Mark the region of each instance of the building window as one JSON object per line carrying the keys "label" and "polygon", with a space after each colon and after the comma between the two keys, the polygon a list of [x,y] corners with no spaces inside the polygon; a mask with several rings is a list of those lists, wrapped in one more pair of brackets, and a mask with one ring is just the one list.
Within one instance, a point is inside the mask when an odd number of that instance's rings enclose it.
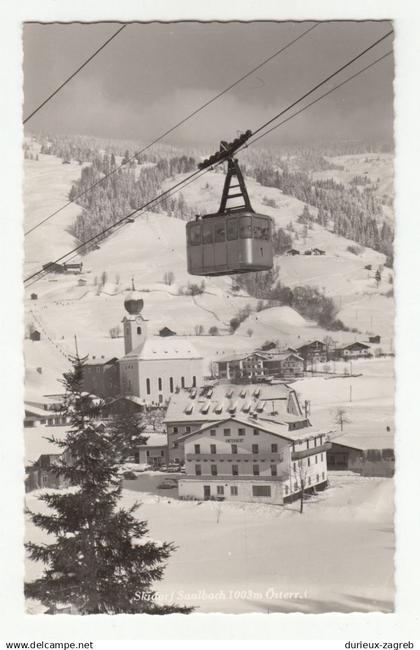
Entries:
{"label": "building window", "polygon": [[158,378],[158,390],[161,391],[162,391],[162,378]]}
{"label": "building window", "polygon": [[201,465],[197,464],[196,466],[195,464],[195,475],[200,476],[201,476],[202,472],[201,471]]}
{"label": "building window", "polygon": [[245,428],[239,428],[238,431],[238,435],[241,436],[245,436],[246,432]]}
{"label": "building window", "polygon": [[272,444],[271,447],[271,452],[273,453],[277,453],[278,451],[278,445],[276,444]]}
{"label": "building window", "polygon": [[211,475],[216,476],[217,476],[217,465],[213,465],[215,464],[211,465]]}
{"label": "building window", "polygon": [[310,447],[310,442],[311,441],[307,440],[307,449],[311,448]]}
{"label": "building window", "polygon": [[194,453],[196,454],[200,454],[200,444],[195,444],[194,447]]}
{"label": "building window", "polygon": [[231,430],[230,428],[226,428],[223,430],[224,436],[230,436],[231,434]]}
{"label": "building window", "polygon": [[308,467],[309,467],[311,463],[310,464],[310,459],[308,456],[307,463]]}
{"label": "building window", "polygon": [[181,377],[181,387],[184,388],[185,388],[185,377]]}
{"label": "building window", "polygon": [[259,476],[260,472],[258,463],[257,465],[256,463],[254,466],[253,464],[253,475],[255,476]]}
{"label": "building window", "polygon": [[185,431],[186,433],[190,433],[191,432],[191,428],[190,426],[186,426]]}
{"label": "building window", "polygon": [[137,328],[137,334],[140,335],[142,334],[142,329],[139,325]]}
{"label": "building window", "polygon": [[294,482],[294,490],[296,491],[298,490],[298,486],[297,482]]}
{"label": "building window", "polygon": [[319,480],[319,474],[317,474],[316,477],[316,481],[318,484]]}
{"label": "building window", "polygon": [[239,470],[238,465],[234,464],[232,466],[232,475],[237,476],[239,475]]}
{"label": "building window", "polygon": [[150,380],[148,377],[146,380],[146,389],[147,395],[150,395],[151,390],[150,389]]}
{"label": "building window", "polygon": [[277,476],[277,466],[275,465],[271,465],[270,468],[271,472],[271,476]]}
{"label": "building window", "polygon": [[321,452],[320,457],[321,463],[324,459],[324,453],[322,453]]}
{"label": "building window", "polygon": [[215,444],[211,444],[210,447],[210,452],[211,454],[215,454],[217,453],[216,450],[216,446]]}
{"label": "building window", "polygon": [[258,444],[253,444],[252,447],[252,453],[254,454],[258,454],[259,450],[259,448]]}
{"label": "building window", "polygon": [[210,431],[210,435],[212,436],[216,436],[216,429],[211,429]]}
{"label": "building window", "polygon": [[310,487],[311,483],[311,478],[309,475],[308,480],[308,484]]}
{"label": "building window", "polygon": [[169,381],[170,385],[170,392],[173,393],[174,389],[173,377],[170,377]]}
{"label": "building window", "polygon": [[271,486],[255,485],[253,486],[252,487],[252,493],[254,497],[271,497]]}
{"label": "building window", "polygon": [[230,492],[231,496],[238,496],[238,487],[236,486],[231,486],[230,488]]}
{"label": "building window", "polygon": [[257,435],[255,436],[259,435],[260,431],[259,433],[259,430],[254,428],[253,433],[253,435]]}
{"label": "building window", "polygon": [[178,433],[178,428],[179,427],[175,426],[173,428],[173,433],[176,434]]}
{"label": "building window", "polygon": [[163,395],[161,394],[159,394],[158,398],[160,405],[163,401]]}
{"label": "building window", "polygon": [[192,379],[192,387],[195,388],[196,386],[196,376],[193,376]]}
{"label": "building window", "polygon": [[326,479],[325,478],[325,474],[326,473],[322,472],[322,480]]}
{"label": "building window", "polygon": [[296,472],[296,464],[294,461],[293,466],[293,471]]}
{"label": "building window", "polygon": [[217,494],[220,495],[224,495],[224,486],[217,486]]}
{"label": "building window", "polygon": [[316,454],[314,458],[315,458],[315,462],[317,465],[318,461],[318,457]]}
{"label": "building window", "polygon": [[178,442],[174,442],[173,447],[174,448],[178,448]]}
{"label": "building window", "polygon": [[287,485],[284,486],[285,495],[287,496],[289,492],[289,489]]}
{"label": "building window", "polygon": [[231,447],[231,452],[232,454],[236,454],[238,453],[237,450],[237,446],[236,444],[232,444]]}

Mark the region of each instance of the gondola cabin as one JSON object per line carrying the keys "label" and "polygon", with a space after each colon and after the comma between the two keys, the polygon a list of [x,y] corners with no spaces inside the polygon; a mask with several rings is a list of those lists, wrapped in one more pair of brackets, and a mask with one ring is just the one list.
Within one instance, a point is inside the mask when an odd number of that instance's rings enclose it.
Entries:
{"label": "gondola cabin", "polygon": [[[220,207],[217,213],[200,216],[187,224],[187,254],[188,272],[193,275],[206,276],[213,276],[269,270],[273,265],[272,228],[272,219],[268,216],[255,213],[251,206],[243,177],[236,160],[229,159],[227,173]],[[238,197],[242,198],[243,204],[228,207],[231,200],[237,201]],[[231,179],[236,179],[238,183],[231,185]]]}

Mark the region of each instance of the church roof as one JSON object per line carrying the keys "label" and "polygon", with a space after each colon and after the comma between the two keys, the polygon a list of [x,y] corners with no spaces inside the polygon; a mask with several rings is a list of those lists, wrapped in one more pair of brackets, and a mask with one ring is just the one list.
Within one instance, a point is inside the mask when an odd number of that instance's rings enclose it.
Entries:
{"label": "church roof", "polygon": [[183,339],[179,337],[174,338],[150,337],[144,343],[139,345],[122,358],[125,359],[151,360],[186,359],[202,359],[202,356],[188,339]]}

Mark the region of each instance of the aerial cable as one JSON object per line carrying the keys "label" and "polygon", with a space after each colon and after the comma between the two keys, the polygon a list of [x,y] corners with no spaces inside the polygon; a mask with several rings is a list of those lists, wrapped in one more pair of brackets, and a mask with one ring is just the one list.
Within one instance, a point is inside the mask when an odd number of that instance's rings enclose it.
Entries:
{"label": "aerial cable", "polygon": [[[202,175],[208,171],[224,162],[223,158],[200,173],[201,170],[198,170],[187,177],[145,204],[136,209],[102,231],[93,236],[70,251],[49,264],[44,268],[32,274],[23,280],[25,283],[42,274],[55,264],[66,258],[102,236],[137,213],[144,210],[157,201],[164,198],[175,190],[179,191],[184,183]],[[304,107],[288,118],[271,129],[265,132],[255,139],[250,141],[248,145],[242,145],[241,150],[252,144],[272,131],[310,107],[319,101],[381,61],[393,52],[389,51],[384,55],[366,66],[309,104]],[[270,120],[255,131],[254,134],[258,133],[267,125],[271,123],[281,115],[288,111],[310,93],[305,93],[305,95],[285,109],[274,118]],[[309,92],[313,92],[328,81],[339,72],[337,71]],[[363,53],[368,51],[377,44],[392,33],[392,30],[368,48]],[[362,53],[340,68],[340,71],[362,56]]]}
{"label": "aerial cable", "polygon": [[262,138],[278,128],[309,108],[332,93],[363,73],[384,59],[393,54],[393,51],[388,51],[383,55],[358,71],[314,100],[279,123],[247,142],[244,148],[250,146]]}
{"label": "aerial cable", "polygon": [[[211,171],[208,169],[203,170],[198,173],[197,172],[181,182],[182,186],[175,189],[176,185],[168,190],[169,194],[166,196],[158,196],[150,202],[155,204],[150,207],[154,207],[162,202],[164,198],[169,198],[173,195],[184,189],[189,185],[197,180],[209,171]],[[37,276],[25,287],[28,288],[47,275],[50,271],[47,269],[43,269],[36,274]],[[115,232],[119,230],[126,224],[123,223],[133,215],[127,215],[117,225],[113,224],[110,228],[115,228]],[[71,255],[66,261],[68,263],[79,256],[78,252],[71,251],[64,256]],[[139,208],[140,211],[135,218],[139,218],[143,214],[148,211],[147,208]],[[103,232],[94,236],[102,236]],[[55,261],[50,264],[58,263],[58,260]],[[32,278],[27,278],[24,282],[28,281]]]}
{"label": "aerial cable", "polygon": [[25,124],[43,107],[66,85],[91,61],[127,26],[124,24],[110,37],[79,67],[53,92],[34,110],[23,120],[23,124]]}
{"label": "aerial cable", "polygon": [[144,153],[171,133],[232,89],[251,75],[301,39],[314,29],[320,25],[316,23],[264,60],[233,83],[196,109],[169,129],[156,138],[150,143],[138,151],[130,157],[123,163],[113,169],[87,188],[78,194],[72,199],[35,225],[23,233],[25,237],[28,235],[60,212],[71,204],[76,202],[80,198],[100,184],[127,164]]}
{"label": "aerial cable", "polygon": [[390,31],[373,43],[368,47],[350,60],[333,73],[328,76],[316,85],[297,100],[266,122],[253,132],[254,136],[261,131],[267,126],[272,123],[318,89],[356,61],[393,33],[393,30]]}

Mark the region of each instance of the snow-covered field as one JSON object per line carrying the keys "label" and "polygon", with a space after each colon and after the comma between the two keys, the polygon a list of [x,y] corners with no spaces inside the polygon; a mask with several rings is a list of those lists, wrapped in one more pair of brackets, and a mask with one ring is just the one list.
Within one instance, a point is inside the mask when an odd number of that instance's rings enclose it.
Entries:
{"label": "snow-covered field", "polygon": [[[312,284],[337,300],[341,320],[361,333],[328,332],[303,318],[289,307],[276,307],[251,314],[233,335],[229,335],[229,321],[246,304],[256,307],[256,299],[232,293],[230,278],[206,279],[205,293],[194,297],[182,295],[182,286],[198,280],[186,274],[185,222],[159,214],[147,214],[117,232],[84,258],[84,273],[80,276],[47,276],[28,290],[25,302],[26,321],[41,332],[41,342],[25,341],[26,398],[37,400],[41,395],[62,391],[58,379],[68,367],[67,353],[74,353],[74,335],[80,352],[110,357],[123,355],[123,338],[111,339],[109,330],[122,322],[124,293],[134,277],[137,289],[144,293],[145,313],[151,335],[166,325],[182,336],[190,336],[205,360],[206,368],[221,354],[248,351],[269,340],[293,346],[331,334],[340,344],[366,339],[369,332],[382,335],[383,352],[392,351],[394,299],[384,295],[390,288],[386,273],[379,289],[364,266],[370,262],[374,269],[385,260],[381,254],[366,248],[359,257],[346,250],[351,241],[332,234],[315,224],[306,241],[296,241],[298,248],[320,247],[327,251],[325,256],[277,257],[283,284]],[[391,611],[393,598],[393,483],[391,479],[370,479],[348,474],[330,475],[331,488],[306,503],[303,517],[295,504],[284,507],[249,504],[183,502],[155,488],[162,475],[127,483],[123,499],[127,506],[140,497],[143,503],[138,515],[148,520],[152,537],[172,541],[179,547],[169,563],[158,593],[200,607],[200,611],[249,612]],[[350,422],[345,425],[345,436],[375,440],[382,446],[392,446],[393,429],[394,364],[390,358],[353,362],[352,371],[361,377],[329,379],[308,377],[293,384],[302,398],[310,400],[312,425],[334,428],[334,410],[344,406]],[[40,161],[26,161],[25,190],[26,229],[64,203],[72,181],[81,173],[79,165],[64,165],[52,156],[40,156]],[[26,239],[26,273],[58,256],[75,245],[66,229],[81,209],[73,204]],[[249,190],[255,210],[270,214],[281,228],[297,220],[304,204],[274,188],[262,187],[250,180]],[[223,175],[209,172],[204,179],[183,191],[187,202],[204,212],[216,209],[223,181]],[[25,429],[26,460],[33,461],[41,452],[54,451],[44,439],[53,429]],[[41,539],[39,531],[28,524],[27,537],[35,541]],[[170,287],[163,282],[164,272],[173,271],[176,280]],[[35,492],[26,496],[30,508],[40,507]],[[106,285],[98,292],[95,279],[107,272]],[[210,326],[217,326],[221,336],[207,336]],[[275,199],[277,208],[265,207],[264,198]],[[41,569],[29,562],[29,579]],[[196,325],[204,325],[205,335],[195,336]],[[38,293],[38,301],[29,300],[31,291]],[[337,373],[345,369],[336,363]]]}
{"label": "snow-covered field", "polygon": [[[158,540],[173,541],[178,548],[168,562],[164,579],[155,586],[161,600],[193,605],[201,612],[245,613],[250,612],[311,612],[392,611],[394,594],[393,573],[394,536],[393,531],[393,481],[389,479],[365,478],[350,474],[330,474],[331,488],[305,502],[304,513],[300,515],[296,502],[285,507],[242,503],[178,501],[173,495],[156,495],[156,485],[163,477],[151,478],[149,488],[143,484],[141,493],[133,489],[135,482],[126,482],[131,488],[123,491],[123,503],[127,506],[141,500],[138,517],[148,521],[151,538]],[[27,538],[39,542],[48,539],[28,523]],[[36,492],[26,496],[28,506],[35,511],[44,506],[37,499]],[[27,562],[27,579],[33,579],[41,570],[41,566]],[[39,606],[31,601],[28,609],[33,613],[39,612]]]}

